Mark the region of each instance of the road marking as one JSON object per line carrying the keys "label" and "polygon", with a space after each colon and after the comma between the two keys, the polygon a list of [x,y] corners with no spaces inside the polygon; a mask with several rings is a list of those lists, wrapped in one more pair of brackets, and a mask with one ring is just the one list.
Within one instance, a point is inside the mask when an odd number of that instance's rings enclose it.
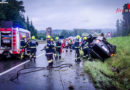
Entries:
{"label": "road marking", "polygon": [[1,73],[0,72],[0,76],[1,76],[17,68],[18,67],[19,67],[29,62],[31,60],[28,60],[20,64],[9,69]]}
{"label": "road marking", "polygon": [[37,58],[45,54],[46,53],[43,53],[41,54],[35,57],[37,57]]}
{"label": "road marking", "polygon": [[[0,76],[1,76],[17,68],[29,62],[31,60],[28,60],[20,64],[18,64],[18,65],[11,68],[1,73],[0,72]],[[43,53],[39,55],[35,57],[37,57],[37,58],[45,54],[46,53]]]}

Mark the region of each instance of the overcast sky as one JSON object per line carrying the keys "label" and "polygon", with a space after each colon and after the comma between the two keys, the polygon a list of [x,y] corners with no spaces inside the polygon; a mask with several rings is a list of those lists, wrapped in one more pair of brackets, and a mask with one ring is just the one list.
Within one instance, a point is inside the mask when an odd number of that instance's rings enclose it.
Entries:
{"label": "overcast sky", "polygon": [[72,29],[76,28],[91,29],[93,28],[102,29],[106,28],[115,29],[116,21],[118,19],[122,19],[122,14],[120,13],[116,13],[116,9],[119,8],[123,9],[122,8],[124,4],[130,2],[130,0],[23,0],[24,2],[26,12],[25,15],[29,17],[33,22],[34,26],[39,30],[44,30],[48,27],[52,27],[54,29]]}

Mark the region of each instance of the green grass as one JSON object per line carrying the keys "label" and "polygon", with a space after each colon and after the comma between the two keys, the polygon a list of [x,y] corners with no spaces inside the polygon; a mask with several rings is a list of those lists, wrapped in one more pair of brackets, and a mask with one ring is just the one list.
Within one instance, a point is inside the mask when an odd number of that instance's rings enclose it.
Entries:
{"label": "green grass", "polygon": [[109,40],[108,41],[113,44],[117,46],[117,53],[112,57],[106,60],[105,61],[104,63],[99,60],[91,61],[86,61],[84,67],[85,65],[85,71],[87,71],[91,76],[94,82],[96,87],[102,89],[114,88],[123,89],[130,89],[130,36],[126,37],[121,37],[113,38]]}

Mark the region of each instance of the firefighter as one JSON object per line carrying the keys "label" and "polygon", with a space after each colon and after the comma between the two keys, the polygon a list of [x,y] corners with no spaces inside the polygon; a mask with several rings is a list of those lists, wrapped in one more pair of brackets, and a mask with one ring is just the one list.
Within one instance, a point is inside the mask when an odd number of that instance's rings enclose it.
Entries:
{"label": "firefighter", "polygon": [[26,37],[27,36],[23,35],[21,41],[21,49],[24,48],[25,48],[26,44],[26,39],[25,41]]}
{"label": "firefighter", "polygon": [[54,41],[52,37],[51,40],[52,44],[54,44]]}
{"label": "firefighter", "polygon": [[80,40],[79,42],[80,36],[78,34],[76,37],[76,40],[74,44],[75,51],[76,55],[76,59],[75,60],[76,62],[80,62],[81,61],[80,58]]}
{"label": "firefighter", "polygon": [[21,47],[20,45],[21,50],[21,54],[20,59],[22,60],[23,59],[25,55],[25,52],[26,48],[25,50],[26,46],[26,37],[27,36],[23,35],[21,40],[20,43]]}
{"label": "firefighter", "polygon": [[94,37],[90,34],[87,39],[88,43],[89,48],[90,47],[93,41],[96,37]]}
{"label": "firefighter", "polygon": [[53,38],[51,38],[52,47],[53,51],[54,56],[56,52],[55,48],[55,44]]}
{"label": "firefighter", "polygon": [[84,53],[83,59],[84,58],[89,58],[89,49],[88,44],[87,37],[85,37],[84,36],[83,41],[81,45],[82,49]]}
{"label": "firefighter", "polygon": [[70,39],[69,38],[68,45],[70,49],[70,52],[72,52],[72,40]]}
{"label": "firefighter", "polygon": [[57,37],[55,38],[56,42],[56,56],[59,56],[59,59],[61,59],[61,42],[59,41],[59,37]]}
{"label": "firefighter", "polygon": [[35,36],[32,36],[32,38],[29,43],[30,53],[30,58],[34,58],[35,61],[36,58],[36,51],[37,51],[36,47],[38,46],[38,42],[35,40]]}
{"label": "firefighter", "polygon": [[51,36],[49,34],[47,37],[47,44],[46,45],[41,51],[45,49],[46,53],[46,55],[48,62],[48,67],[47,65],[48,69],[49,69],[53,67],[53,45],[51,41]]}
{"label": "firefighter", "polygon": [[28,57],[30,57],[30,48],[29,44],[30,42],[30,38],[28,38],[26,43],[27,53]]}
{"label": "firefighter", "polygon": [[103,41],[106,41],[106,39],[104,35],[104,33],[101,33],[100,35],[103,39]]}

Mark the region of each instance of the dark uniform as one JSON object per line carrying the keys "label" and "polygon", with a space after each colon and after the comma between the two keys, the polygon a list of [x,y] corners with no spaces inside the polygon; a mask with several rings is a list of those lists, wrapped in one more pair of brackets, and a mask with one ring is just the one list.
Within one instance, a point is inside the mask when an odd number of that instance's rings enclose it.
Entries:
{"label": "dark uniform", "polygon": [[75,44],[74,42],[74,46],[76,54],[76,62],[80,62],[80,44],[79,39],[76,39]]}
{"label": "dark uniform", "polygon": [[89,57],[89,53],[88,42],[87,40],[83,40],[82,45],[81,43],[82,50],[83,48],[84,56],[82,57],[87,58]]}
{"label": "dark uniform", "polygon": [[48,67],[53,67],[53,47],[54,47],[51,41],[49,40],[48,39],[47,44],[45,47],[46,55],[48,62]]}
{"label": "dark uniform", "polygon": [[87,42],[88,40],[88,45],[90,48],[91,44],[96,37],[94,37],[90,34],[88,37]]}
{"label": "dark uniform", "polygon": [[60,56],[59,57],[60,60],[61,58],[61,43],[58,39],[56,42],[56,55]]}
{"label": "dark uniform", "polygon": [[29,43],[30,45],[30,39],[26,42],[27,54],[29,57],[30,55],[30,48]]}
{"label": "dark uniform", "polygon": [[21,46],[21,47],[19,48],[24,49],[26,45],[26,43],[24,38],[22,38],[20,42]]}
{"label": "dark uniform", "polygon": [[54,41],[51,41],[52,46],[52,50],[54,51],[52,51],[54,55],[56,53],[55,46],[55,45]]}
{"label": "dark uniform", "polygon": [[36,40],[32,39],[31,41],[30,39],[29,45],[30,49],[30,53],[31,57],[37,58],[36,57],[36,51],[37,51],[36,47],[38,46],[38,42]]}
{"label": "dark uniform", "polygon": [[51,41],[53,52],[55,55],[55,46],[54,41]]}
{"label": "dark uniform", "polygon": [[26,45],[25,38],[22,38],[20,41],[20,48],[22,52],[21,53],[20,59],[26,58],[24,57],[26,52],[25,53],[26,49]]}

